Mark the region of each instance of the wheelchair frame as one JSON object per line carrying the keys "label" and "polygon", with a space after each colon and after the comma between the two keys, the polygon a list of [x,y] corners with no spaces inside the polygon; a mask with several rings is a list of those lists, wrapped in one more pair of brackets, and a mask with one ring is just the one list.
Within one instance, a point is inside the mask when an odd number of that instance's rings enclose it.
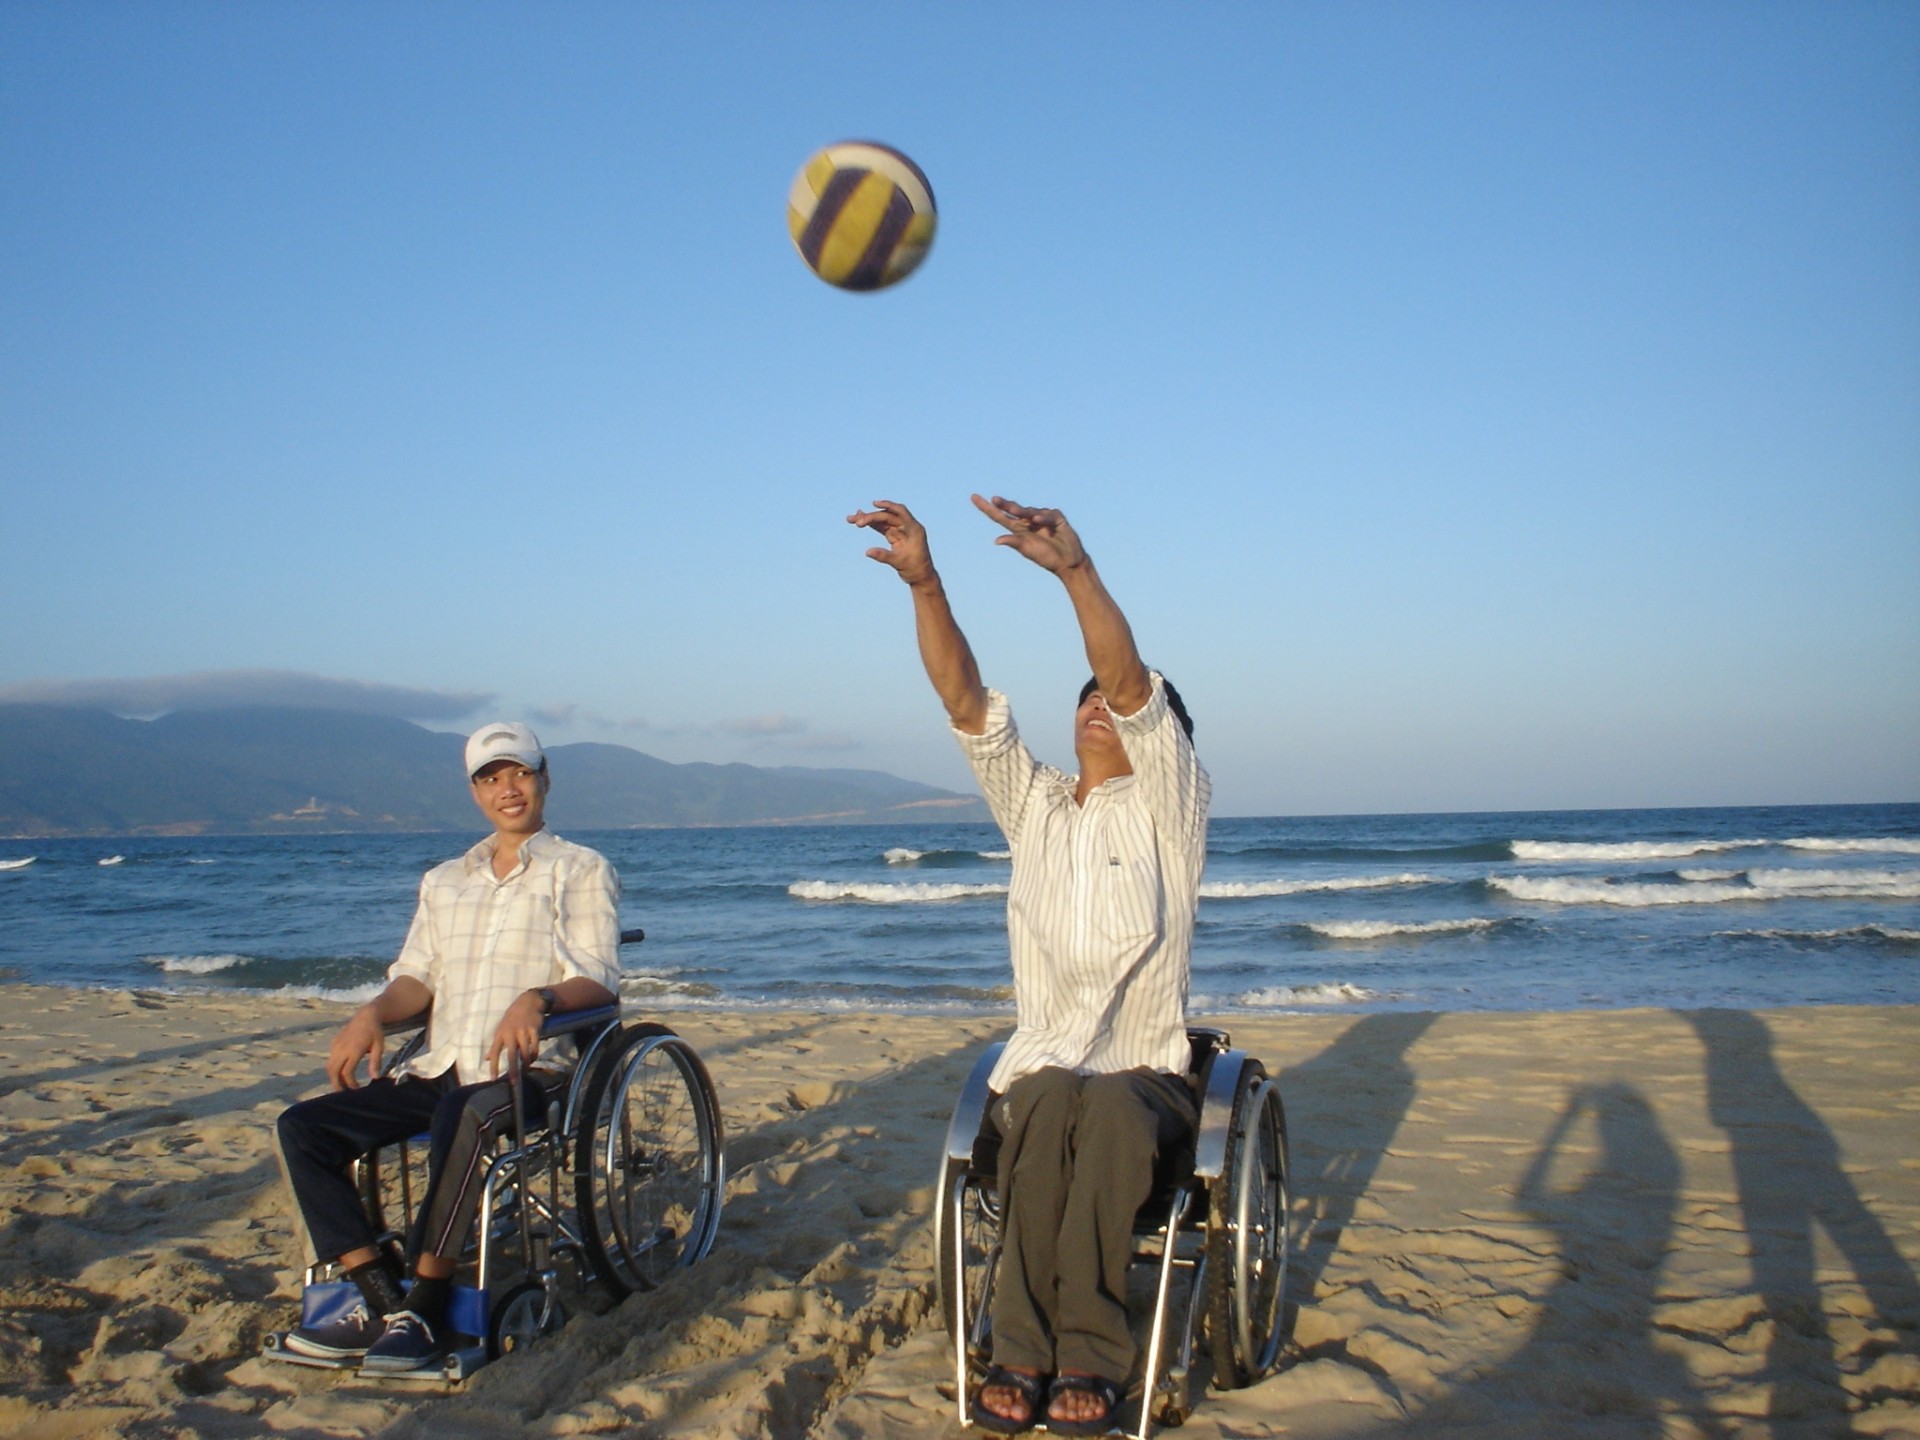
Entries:
{"label": "wheelchair frame", "polygon": [[[1136,1440],[1148,1440],[1155,1410],[1169,1427],[1183,1423],[1193,1408],[1191,1375],[1194,1352],[1203,1337],[1210,1342],[1216,1388],[1251,1386],[1274,1369],[1284,1336],[1286,1271],[1290,1253],[1287,1137],[1282,1097],[1260,1061],[1232,1047],[1226,1031],[1190,1026],[1191,1066],[1202,1099],[1191,1167],[1172,1174],[1170,1193],[1158,1185],[1136,1221],[1134,1261],[1152,1260],[1158,1272],[1140,1387]],[[955,1104],[943,1149],[934,1221],[940,1309],[952,1342],[958,1420],[972,1426],[972,1387],[990,1364],[992,1291],[1000,1250],[1002,1213],[996,1178],[979,1161],[976,1147],[987,1121],[988,1079],[1005,1046],[1001,1041],[988,1046],[976,1062]],[[1177,1274],[1190,1280],[1176,1333],[1167,1332]]]}
{"label": "wheelchair frame", "polygon": [[[485,1158],[478,1216],[462,1262],[474,1265],[474,1285],[454,1285],[447,1312],[450,1330],[480,1343],[451,1349],[441,1370],[377,1378],[459,1382],[485,1364],[553,1330],[564,1320],[557,1262],[569,1260],[582,1282],[596,1282],[616,1301],[659,1284],[674,1270],[694,1264],[708,1253],[718,1232],[725,1185],[724,1137],[717,1096],[700,1056],[672,1030],[651,1021],[622,1024],[619,1003],[548,1017],[540,1038],[574,1035],[586,1041],[563,1095],[550,1100],[545,1125],[528,1132],[519,1055],[509,1057],[513,1125]],[[404,1248],[415,1213],[414,1174],[426,1137],[420,1134],[355,1161],[354,1178],[382,1249]],[[386,1027],[387,1035],[412,1034],[381,1068],[385,1076],[425,1045],[425,1013]],[[517,1237],[521,1280],[499,1292],[502,1243]],[[325,1261],[307,1266],[306,1295],[345,1283],[326,1279],[337,1267]],[[268,1336],[264,1350],[277,1358],[307,1363],[282,1347],[283,1333]],[[638,943],[644,931],[622,933],[621,944]],[[572,1205],[562,1202],[563,1172],[570,1183]],[[389,1223],[390,1202],[398,1200],[397,1223]]]}

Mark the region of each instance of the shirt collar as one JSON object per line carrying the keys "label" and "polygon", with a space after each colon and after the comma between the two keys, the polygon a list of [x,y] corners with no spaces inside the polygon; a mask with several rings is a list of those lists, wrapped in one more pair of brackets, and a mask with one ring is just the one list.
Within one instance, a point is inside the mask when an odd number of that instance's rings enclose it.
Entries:
{"label": "shirt collar", "polygon": [[[1088,793],[1088,800],[1100,795],[1119,795],[1138,778],[1134,772],[1110,777]],[[1070,798],[1077,789],[1080,778],[1077,774],[1069,775],[1056,770],[1053,776],[1061,788]]]}
{"label": "shirt collar", "polygon": [[[465,859],[469,873],[483,875],[490,880],[494,879],[492,863],[498,840],[498,835],[489,835],[474,845],[466,854]],[[499,879],[495,883],[503,883],[524,872],[531,859],[536,858],[549,842],[549,832],[543,828],[527,838],[520,847],[517,863],[507,876]]]}

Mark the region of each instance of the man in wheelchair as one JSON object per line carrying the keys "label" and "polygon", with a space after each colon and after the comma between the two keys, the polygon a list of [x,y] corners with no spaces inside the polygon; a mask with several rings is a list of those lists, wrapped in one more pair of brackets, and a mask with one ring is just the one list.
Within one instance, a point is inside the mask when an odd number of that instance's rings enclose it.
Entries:
{"label": "man in wheelchair", "polygon": [[892,567],[911,590],[922,660],[1012,853],[1008,915],[1018,1023],[990,1079],[989,1116],[1001,1134],[997,1184],[1005,1209],[1002,1254],[991,1309],[992,1365],[972,1404],[972,1417],[985,1429],[1014,1434],[1044,1422],[1054,1434],[1100,1434],[1109,1429],[1136,1355],[1124,1304],[1134,1217],[1153,1185],[1156,1157],[1191,1136],[1198,1108],[1185,1078],[1191,1052],[1184,1019],[1211,784],[1191,745],[1192,724],[1175,690],[1142,663],[1125,617],[1102,583],[1079,538],[1060,512],[974,495],[974,505],[1008,532],[996,539],[1058,577],[1073,606],[1094,676],[1082,690],[1073,725],[1077,776],[1036,762],[1018,735],[1005,696],[985,688],[930,557],[925,529],[904,506],[886,500],[848,519],[887,541],[866,554]]}
{"label": "man in wheelchair", "polygon": [[[355,1012],[331,1042],[326,1068],[334,1092],[290,1106],[277,1122],[282,1158],[316,1258],[338,1264],[366,1302],[340,1319],[287,1333],[284,1349],[309,1363],[359,1365],[364,1373],[405,1375],[437,1369],[446,1355],[446,1312],[450,1284],[479,1207],[479,1165],[492,1137],[513,1121],[506,1065],[515,1053],[527,1064],[524,1107],[528,1121],[544,1122],[549,1094],[563,1084],[573,1057],[571,1038],[539,1044],[546,1015],[617,1002],[618,878],[604,856],[544,831],[544,804],[550,784],[546,757],[531,729],[500,722],[474,732],[464,750],[472,797],[494,832],[463,855],[427,872],[409,933],[382,992]],[[411,1288],[372,1230],[351,1174],[356,1159],[425,1131],[431,1134],[429,1183],[409,1243]],[[420,1053],[388,1076],[379,1075],[386,1026],[430,1010],[427,1039]]]}

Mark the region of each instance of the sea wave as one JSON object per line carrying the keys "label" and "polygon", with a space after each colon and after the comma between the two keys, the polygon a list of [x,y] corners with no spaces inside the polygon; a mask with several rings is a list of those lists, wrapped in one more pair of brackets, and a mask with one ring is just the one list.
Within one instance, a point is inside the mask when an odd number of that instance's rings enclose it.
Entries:
{"label": "sea wave", "polygon": [[1826,929],[1808,930],[1780,928],[1748,930],[1727,930],[1715,932],[1715,938],[1831,942],[1864,940],[1871,942],[1890,942],[1901,945],[1920,944],[1920,930],[1880,924],[1863,924],[1854,926]]}
{"label": "sea wave", "polygon": [[1317,922],[1307,924],[1305,928],[1323,937],[1336,940],[1367,941],[1404,936],[1420,936],[1467,933],[1495,928],[1506,922],[1498,919],[1476,917],[1419,922],[1401,922],[1381,920],[1364,920]]}
{"label": "sea wave", "polygon": [[631,973],[620,976],[619,990],[623,999],[643,1000],[656,1006],[663,1002],[676,1003],[690,1003],[715,1000],[724,993],[718,987],[710,983],[682,980],[658,973]]}
{"label": "sea wave", "polygon": [[1403,863],[1416,862],[1471,863],[1505,862],[1514,858],[1510,842],[1504,839],[1476,841],[1456,844],[1412,845],[1320,843],[1239,845],[1215,832],[1209,835],[1208,856],[1248,861],[1263,860],[1316,863]]}
{"label": "sea wave", "polygon": [[28,856],[19,858],[0,860],[0,871],[10,871],[21,870],[35,863],[37,856]]}
{"label": "sea wave", "polygon": [[98,859],[96,863],[100,867],[116,866],[125,862],[126,857],[122,853]]}
{"label": "sea wave", "polygon": [[1745,881],[1701,880],[1677,884],[1617,881],[1609,878],[1488,876],[1487,885],[1518,900],[1562,904],[1591,904],[1635,907],[1746,902],[1792,898],[1821,899],[1920,899],[1920,870],[1808,870],[1756,869],[1743,872]]}
{"label": "sea wave", "polygon": [[1236,997],[1235,1005],[1248,1008],[1277,1008],[1364,1003],[1379,997],[1377,992],[1345,981],[1297,986],[1278,985],[1246,992]]}
{"label": "sea wave", "polygon": [[1412,886],[1442,883],[1440,877],[1419,873],[1405,873],[1388,876],[1349,876],[1295,880],[1280,879],[1243,882],[1205,882],[1199,888],[1199,897],[1208,899],[1245,898]]}
{"label": "sea wave", "polygon": [[1920,838],[1835,838],[1803,837],[1783,840],[1779,842],[1783,847],[1818,852],[1906,854],[1920,854]]}
{"label": "sea wave", "polygon": [[787,887],[788,894],[802,900],[818,902],[838,902],[849,901],[877,904],[903,904],[936,902],[1007,894],[1009,887],[1004,884],[942,884],[922,882],[897,883],[846,882],[810,880],[794,882]]}
{"label": "sea wave", "polygon": [[1750,883],[1758,888],[1794,893],[1812,893],[1824,898],[1836,898],[1886,896],[1892,898],[1920,898],[1920,870],[1896,869],[1792,869],[1766,868],[1747,871]]}
{"label": "sea wave", "polygon": [[157,955],[141,957],[145,963],[155,966],[163,972],[173,974],[208,975],[253,963],[252,957],[242,954],[231,953],[227,954],[181,955]]}
{"label": "sea wave", "polygon": [[1685,858],[1693,855],[1723,853],[1728,851],[1766,846],[1770,842],[1758,839],[1717,840],[1694,839],[1673,841],[1575,842],[1513,840],[1511,846],[1514,860],[1530,862],[1595,861],[1624,861]]}
{"label": "sea wave", "polygon": [[888,865],[899,866],[927,864],[933,865],[970,863],[976,860],[1001,861],[1011,859],[1010,851],[983,851],[938,849],[925,851],[904,847],[894,847],[885,851],[883,858]]}
{"label": "sea wave", "polygon": [[385,987],[385,981],[377,980],[355,986],[335,987],[313,984],[300,984],[277,987],[271,993],[277,998],[306,999],[357,1004],[363,1004],[379,995]]}

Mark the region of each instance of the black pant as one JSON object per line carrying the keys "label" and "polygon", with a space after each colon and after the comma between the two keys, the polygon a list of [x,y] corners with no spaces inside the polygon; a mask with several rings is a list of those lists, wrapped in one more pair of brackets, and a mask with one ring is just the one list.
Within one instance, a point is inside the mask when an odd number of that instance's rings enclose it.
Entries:
{"label": "black pant", "polygon": [[[451,1070],[436,1078],[376,1079],[369,1084],[296,1103],[280,1115],[277,1130],[284,1165],[317,1258],[329,1262],[377,1241],[351,1176],[354,1160],[425,1131],[430,1135],[429,1181],[408,1240],[409,1261],[423,1253],[449,1258],[459,1257],[477,1212],[480,1195],[480,1161],[493,1137],[511,1123],[511,1092],[506,1078],[460,1087]],[[530,1125],[544,1123],[550,1093],[565,1077],[529,1070],[524,1091],[525,1118]]]}

